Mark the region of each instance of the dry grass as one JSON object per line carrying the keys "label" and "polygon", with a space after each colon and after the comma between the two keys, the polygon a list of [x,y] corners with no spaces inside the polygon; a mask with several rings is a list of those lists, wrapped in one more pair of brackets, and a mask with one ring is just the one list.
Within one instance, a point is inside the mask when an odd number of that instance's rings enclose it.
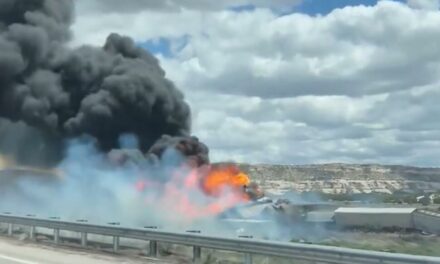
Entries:
{"label": "dry grass", "polygon": [[440,236],[424,236],[419,234],[409,233],[411,234],[383,233],[345,233],[347,234],[324,241],[320,244],[335,246],[352,248],[370,250],[390,252],[412,254],[417,255],[438,256],[440,257]]}

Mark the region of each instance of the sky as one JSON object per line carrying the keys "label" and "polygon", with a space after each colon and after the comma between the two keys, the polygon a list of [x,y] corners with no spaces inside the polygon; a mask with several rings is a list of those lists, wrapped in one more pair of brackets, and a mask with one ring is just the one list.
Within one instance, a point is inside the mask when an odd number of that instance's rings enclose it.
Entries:
{"label": "sky", "polygon": [[329,163],[336,162],[397,164],[440,167],[440,105],[438,101],[440,94],[440,21],[439,0],[266,0],[172,0],[162,1],[140,0],[123,1],[115,0],[76,0],[76,20],[73,26],[72,46],[89,45],[101,46],[110,33],[115,32],[132,37],[137,43],[158,57],[168,77],[184,93],[193,111],[193,133],[209,146],[213,161],[232,161],[256,163],[294,164]]}

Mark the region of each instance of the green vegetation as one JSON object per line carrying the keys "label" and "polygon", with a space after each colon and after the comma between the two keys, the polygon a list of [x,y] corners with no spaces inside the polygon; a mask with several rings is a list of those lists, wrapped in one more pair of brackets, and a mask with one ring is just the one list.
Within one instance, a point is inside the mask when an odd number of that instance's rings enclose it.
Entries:
{"label": "green vegetation", "polygon": [[[214,250],[204,249],[202,255],[202,259],[201,263],[206,264],[239,264],[243,263],[244,257],[243,253],[233,252],[229,252],[218,250]],[[286,258],[277,257],[273,257],[258,255],[253,255],[252,258],[254,264],[270,264],[274,263],[279,264],[311,264],[308,262],[297,260],[293,260]]]}
{"label": "green vegetation", "polygon": [[408,194],[404,195],[393,195],[389,194],[385,196],[383,202],[388,203],[402,203],[413,204],[417,203],[417,195],[412,195]]}
{"label": "green vegetation", "polygon": [[[335,236],[324,241],[318,244],[325,245],[376,251],[402,253],[418,255],[436,256],[440,256],[440,237],[436,236],[424,236],[413,233],[402,233],[386,234],[378,232],[355,232],[351,233],[335,233]],[[202,263],[211,264],[236,264],[243,263],[243,254],[235,252],[230,252],[215,250],[205,249],[203,255],[203,259]],[[309,262],[257,255],[253,255],[253,263],[260,264],[268,264],[272,263],[283,264],[308,264]],[[299,239],[293,239],[292,242],[303,242]]]}
{"label": "green vegetation", "polygon": [[399,235],[399,237],[393,238],[384,238],[380,239],[381,235],[377,233],[377,238],[371,237],[370,239],[364,236],[364,239],[352,240],[354,239],[346,240],[334,240],[320,243],[324,245],[353,248],[359,249],[379,251],[401,253],[432,256],[440,256],[440,239],[437,237],[425,237],[418,235]]}

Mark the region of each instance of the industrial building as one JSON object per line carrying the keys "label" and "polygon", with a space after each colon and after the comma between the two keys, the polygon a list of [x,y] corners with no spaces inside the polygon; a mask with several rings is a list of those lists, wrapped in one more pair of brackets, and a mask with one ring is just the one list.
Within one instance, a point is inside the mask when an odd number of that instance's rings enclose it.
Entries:
{"label": "industrial building", "polygon": [[343,228],[363,227],[375,229],[385,229],[389,228],[408,229],[421,231],[433,234],[440,234],[440,213],[420,209],[399,207],[387,208],[363,207],[341,207],[335,210],[333,219],[338,227]]}
{"label": "industrial building", "polygon": [[326,206],[319,204],[319,206],[312,204],[291,203],[284,200],[278,200],[274,202],[267,201],[255,203],[240,207],[234,208],[223,214],[221,219],[228,220],[225,222],[252,225],[264,225],[278,223],[284,226],[297,226],[301,225],[316,226],[332,229],[336,227],[344,229],[349,228],[365,228],[369,230],[392,230],[398,229],[415,230],[433,234],[440,234],[440,213],[414,208],[416,207],[339,207],[335,209],[335,204],[330,204]]}
{"label": "industrial building", "polygon": [[334,218],[337,226],[344,228],[349,227],[367,227],[380,229],[387,228],[391,228],[414,229],[413,214],[416,210],[416,208],[384,208],[362,207],[339,207],[335,212]]}

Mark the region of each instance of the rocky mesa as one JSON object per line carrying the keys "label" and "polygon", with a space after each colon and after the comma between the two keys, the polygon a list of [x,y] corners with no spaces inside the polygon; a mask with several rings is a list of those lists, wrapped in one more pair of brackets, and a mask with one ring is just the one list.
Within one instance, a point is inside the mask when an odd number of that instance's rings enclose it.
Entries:
{"label": "rocky mesa", "polygon": [[258,164],[244,164],[242,163],[237,165],[262,187],[273,192],[283,192],[291,190],[295,190],[300,192],[309,191],[317,191],[327,193],[370,193],[374,192],[383,193],[393,193],[397,191],[412,192],[435,193],[440,191],[440,168],[428,168],[397,165],[361,164],[344,164],[340,163],[328,164],[304,165],[280,165]]}

